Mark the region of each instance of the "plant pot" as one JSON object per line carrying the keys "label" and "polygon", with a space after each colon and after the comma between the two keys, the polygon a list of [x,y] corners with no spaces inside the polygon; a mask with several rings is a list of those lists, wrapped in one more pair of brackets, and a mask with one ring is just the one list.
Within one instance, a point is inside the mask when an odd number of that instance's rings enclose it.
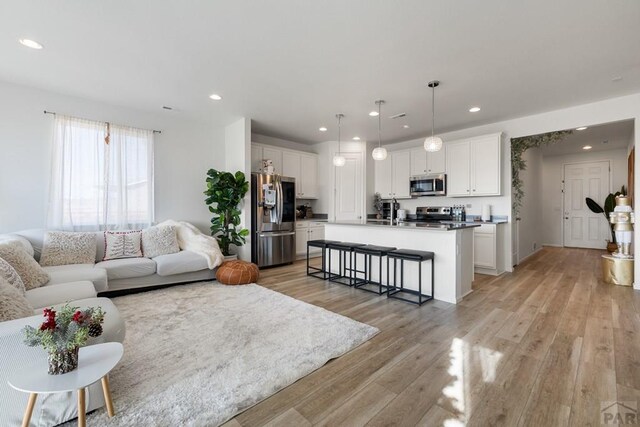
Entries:
{"label": "plant pot", "polygon": [[232,255],[228,255],[224,256],[224,261],[228,261],[237,260],[238,258],[237,254],[230,254]]}
{"label": "plant pot", "polygon": [[59,350],[48,353],[48,374],[53,375],[65,374],[78,368],[78,347],[75,347],[71,350]]}
{"label": "plant pot", "polygon": [[618,250],[618,246],[617,244],[612,242],[608,242],[607,245],[607,250],[609,253],[613,253],[617,251]]}

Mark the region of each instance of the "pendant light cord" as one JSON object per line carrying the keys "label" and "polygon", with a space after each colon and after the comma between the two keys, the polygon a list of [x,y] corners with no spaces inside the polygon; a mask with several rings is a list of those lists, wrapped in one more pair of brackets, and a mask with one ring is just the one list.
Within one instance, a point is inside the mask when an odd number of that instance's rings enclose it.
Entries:
{"label": "pendant light cord", "polygon": [[341,114],[337,114],[338,122],[338,155],[341,155],[341,120],[342,116]]}
{"label": "pendant light cord", "polygon": [[379,149],[381,146],[381,109],[382,101],[378,101],[378,133],[379,145]]}
{"label": "pendant light cord", "polygon": [[435,119],[435,83],[432,87],[432,141],[434,137]]}

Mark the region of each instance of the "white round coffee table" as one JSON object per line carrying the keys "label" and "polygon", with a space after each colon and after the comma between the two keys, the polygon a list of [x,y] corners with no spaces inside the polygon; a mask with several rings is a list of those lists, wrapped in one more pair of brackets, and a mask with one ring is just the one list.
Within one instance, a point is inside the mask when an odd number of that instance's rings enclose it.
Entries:
{"label": "white round coffee table", "polygon": [[79,348],[79,357],[78,368],[68,373],[59,375],[48,375],[46,362],[22,368],[9,377],[8,384],[15,389],[30,394],[22,425],[24,427],[28,427],[38,394],[46,394],[75,391],[78,393],[78,426],[86,427],[85,398],[85,388],[101,380],[104,396],[109,417],[114,415],[113,403],[111,397],[107,375],[119,362],[123,354],[123,344],[110,342]]}

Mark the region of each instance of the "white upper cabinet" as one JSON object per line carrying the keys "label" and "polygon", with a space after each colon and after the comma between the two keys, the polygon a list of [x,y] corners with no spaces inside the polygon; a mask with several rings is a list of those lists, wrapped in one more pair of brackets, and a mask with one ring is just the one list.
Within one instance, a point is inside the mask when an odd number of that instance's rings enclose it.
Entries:
{"label": "white upper cabinet", "polygon": [[427,174],[440,174],[445,173],[446,169],[446,157],[445,152],[447,147],[443,145],[442,149],[436,152],[427,152]]}
{"label": "white upper cabinet", "polygon": [[397,152],[390,152],[388,157],[384,160],[375,162],[375,192],[379,192],[383,199],[398,198],[398,199],[411,198],[410,193],[411,159],[411,155],[410,151],[399,151]]}
{"label": "white upper cabinet", "polygon": [[300,195],[300,198],[318,198],[317,184],[318,164],[318,159],[316,155],[300,154],[300,165],[301,173],[298,186]]}
{"label": "white upper cabinet", "polygon": [[262,173],[262,161],[267,159],[271,160],[274,168],[274,172],[278,174],[282,174],[282,150],[275,148],[254,144],[251,145],[251,171],[254,172]]}
{"label": "white upper cabinet", "polygon": [[411,176],[422,175],[427,174],[427,153],[425,149],[421,147],[419,148],[415,148],[410,151],[410,172]]}
{"label": "white upper cabinet", "polygon": [[410,151],[411,162],[410,165],[410,172],[411,176],[417,175],[438,174],[445,173],[446,167],[445,147],[436,152],[428,152],[422,147],[419,148],[415,148]]}
{"label": "white upper cabinet", "polygon": [[392,180],[392,167],[391,152],[385,160],[375,161],[375,183],[374,181],[375,192],[379,193],[383,199],[388,199],[393,197]]}
{"label": "white upper cabinet", "polygon": [[403,151],[401,152],[396,152],[391,154],[392,164],[392,184],[393,196],[396,198],[411,198],[410,193],[410,151]]}
{"label": "white upper cabinet", "polygon": [[296,191],[299,196],[300,190],[300,186],[299,184],[301,171],[300,158],[300,154],[295,152],[284,151],[282,155],[283,162],[281,175],[295,178],[296,182]]}
{"label": "white upper cabinet", "polygon": [[284,176],[283,169],[283,151],[276,148],[265,146],[263,148],[263,159],[267,159],[272,160],[275,174],[283,174]]}
{"label": "white upper cabinet", "polygon": [[482,196],[495,196],[501,194],[501,134],[493,134],[455,142],[447,143],[446,153],[447,195],[451,197]]}
{"label": "white upper cabinet", "polygon": [[471,156],[472,160],[471,179],[472,186],[471,190],[473,196],[492,196],[501,194],[501,158],[500,153],[501,149],[501,138],[499,134],[497,135],[490,135],[477,138],[471,141]]}
{"label": "white upper cabinet", "polygon": [[446,155],[447,185],[447,195],[451,197],[462,196],[471,196],[470,179],[471,157],[469,141],[460,141],[447,144]]}

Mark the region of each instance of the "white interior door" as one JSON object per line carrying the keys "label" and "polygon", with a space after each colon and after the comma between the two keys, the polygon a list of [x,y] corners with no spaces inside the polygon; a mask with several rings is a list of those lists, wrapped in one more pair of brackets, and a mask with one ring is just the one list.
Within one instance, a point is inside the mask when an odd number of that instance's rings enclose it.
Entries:
{"label": "white interior door", "polygon": [[607,248],[605,239],[610,238],[609,225],[602,214],[596,214],[590,211],[586,204],[585,200],[588,196],[602,206],[606,197],[610,191],[610,165],[609,161],[594,162],[564,165],[564,246],[573,247],[601,249]]}
{"label": "white interior door", "polygon": [[334,167],[335,173],[335,217],[337,221],[352,222],[360,222],[363,217],[363,198],[364,190],[363,185],[364,181],[363,170],[363,162],[361,153],[342,153],[346,160],[345,166],[339,167]]}

